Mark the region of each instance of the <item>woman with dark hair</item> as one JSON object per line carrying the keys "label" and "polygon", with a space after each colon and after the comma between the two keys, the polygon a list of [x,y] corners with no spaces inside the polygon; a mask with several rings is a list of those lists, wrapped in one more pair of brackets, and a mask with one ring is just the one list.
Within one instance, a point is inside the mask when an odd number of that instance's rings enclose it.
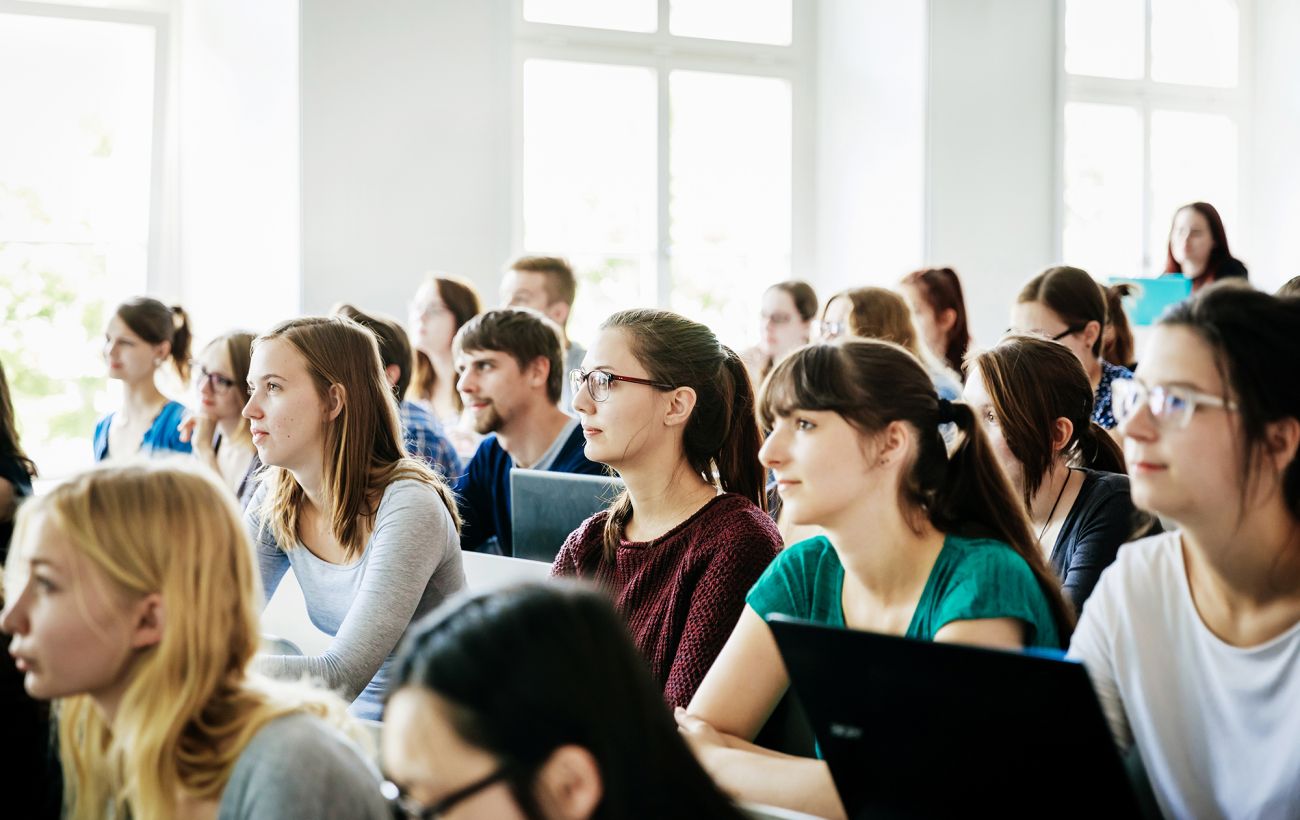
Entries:
{"label": "woman with dark hair", "polygon": [[740,354],[750,372],[751,380],[756,387],[771,370],[774,364],[791,351],[808,343],[817,312],[818,300],[813,287],[805,281],[791,280],[773,284],[764,293],[762,299],[759,344]]}
{"label": "woman with dark hair", "polygon": [[416,353],[409,394],[411,399],[426,406],[441,425],[441,431],[453,444],[462,460],[472,456],[481,438],[463,416],[463,403],[456,388],[457,376],[452,351],[452,340],[458,330],[472,318],[482,312],[480,297],[471,284],[461,278],[444,275],[432,275],[419,287],[409,309],[410,342]]}
{"label": "woman with dark hair", "polygon": [[973,358],[964,396],[985,429],[996,456],[1024,503],[1039,545],[1062,584],[1062,591],[1078,613],[1106,566],[1111,564],[1122,544],[1148,533],[1155,522],[1132,506],[1122,452],[1112,436],[1091,419],[1093,394],[1078,358],[1061,345],[1032,336],[1012,336]]}
{"label": "woman with dark hair", "polygon": [[1193,293],[1214,282],[1229,278],[1248,278],[1245,265],[1231,255],[1223,222],[1217,210],[1210,203],[1194,202],[1177,209],[1173,218],[1167,247],[1166,274],[1180,274],[1191,280]]}
{"label": "woman with dark hair", "polygon": [[394,691],[387,703],[382,742],[386,794],[401,817],[449,817],[454,805],[457,817],[628,820],[675,817],[741,818],[741,814],[713,784],[682,741],[619,618],[601,594],[574,586],[553,583],[524,585],[457,599],[417,625],[405,643],[397,665]]}
{"label": "woman with dark hair", "polygon": [[20,442],[15,417],[14,409],[3,365],[0,363],[0,566],[4,562],[12,533],[14,517],[19,503],[32,494],[32,480],[37,474],[36,465],[27,455]]}
{"label": "woman with dark hair", "polygon": [[608,509],[591,517],[569,536],[554,562],[553,575],[590,578],[608,589],[670,706],[688,703],[741,613],[746,592],[781,548],[780,534],[767,514],[763,470],[758,458],[761,439],[754,413],[754,395],[742,361],[703,325],[667,311],[642,309],[617,312],[603,323],[583,362],[584,369],[572,372],[574,407],[585,435],[585,457],[617,470],[627,489]]}
{"label": "woman with dark hair", "polygon": [[106,328],[103,352],[111,378],[121,380],[124,388],[123,407],[99,420],[94,431],[93,446],[96,461],[127,459],[137,454],[160,455],[172,452],[191,453],[191,445],[181,437],[179,428],[185,413],[185,406],[162,395],[155,382],[156,371],[166,361],[170,361],[182,381],[188,380],[191,333],[185,311],[179,306],[169,307],[152,298],[140,297],[119,305]]}
{"label": "woman with dark hair", "polygon": [[1170,309],[1154,327],[1135,379],[1116,389],[1115,401],[1131,469],[1133,501],[1178,525],[1178,530],[1126,545],[1093,592],[1074,636],[1069,654],[1085,663],[1120,748],[1137,747],[1164,817],[1300,817],[1300,558],[1300,374],[1293,365],[1300,360],[1300,299],[1275,297],[1247,288],[1217,285]]}
{"label": "woman with dark hair", "polygon": [[1083,365],[1094,394],[1093,419],[1105,429],[1112,430],[1116,424],[1111,408],[1111,385],[1117,380],[1132,378],[1132,372],[1123,367],[1109,362],[1101,356],[1103,338],[1107,322],[1107,306],[1102,287],[1086,272],[1077,268],[1063,266],[1050,268],[1029,280],[1022,289],[1012,310],[1010,332],[1037,335],[1062,344],[1071,350]]}
{"label": "woman with dark hair", "polygon": [[191,442],[195,454],[204,464],[215,471],[239,501],[241,510],[247,506],[257,486],[256,476],[262,465],[253,444],[248,420],[241,414],[251,395],[248,386],[248,372],[254,335],[243,331],[231,331],[212,340],[200,353],[195,362],[194,385],[198,400],[197,409],[182,426],[182,439]]}
{"label": "woman with dark hair", "polygon": [[1134,336],[1122,301],[1135,292],[1132,284],[1120,283],[1104,288],[1107,308],[1107,322],[1103,335],[1102,358],[1108,362],[1113,362],[1131,371],[1136,369],[1135,345]]}
{"label": "woman with dark hair", "polygon": [[[970,406],[939,399],[917,359],[895,344],[854,339],[806,347],[780,362],[764,386],[759,408],[764,425],[771,430],[762,450],[762,463],[773,471],[789,514],[797,524],[819,526],[826,533],[785,549],[752,588],[736,628],[679,723],[703,763],[725,791],[740,798],[828,817],[844,816],[827,768],[822,761],[774,754],[750,743],[789,686],[788,676],[765,616],[778,613],[827,625],[933,640],[1015,649],[1064,647],[1074,620],[1031,532],[1021,502],[1015,497]],[[950,455],[939,430],[953,423],[963,434]]]}
{"label": "woman with dark hair", "polygon": [[949,368],[964,377],[966,372],[965,358],[970,342],[967,314],[960,279],[950,267],[917,270],[904,277],[899,287],[910,308],[919,334],[929,351]]}

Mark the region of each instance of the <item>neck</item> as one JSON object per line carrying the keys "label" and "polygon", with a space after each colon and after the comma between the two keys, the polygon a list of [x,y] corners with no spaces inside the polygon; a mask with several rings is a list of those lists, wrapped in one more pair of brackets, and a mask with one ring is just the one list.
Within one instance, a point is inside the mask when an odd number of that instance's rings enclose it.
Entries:
{"label": "neck", "polygon": [[1045,474],[1037,490],[1030,500],[1029,517],[1035,526],[1040,527],[1048,522],[1054,511],[1059,512],[1058,501],[1064,493],[1064,489],[1069,480],[1071,472],[1064,460],[1056,459]]}
{"label": "neck", "polygon": [[317,510],[324,510],[322,487],[322,470],[320,466],[306,468],[288,468],[303,491],[307,502]]}
{"label": "neck", "polygon": [[245,440],[251,445],[251,437],[247,425],[243,423],[242,417],[217,419],[216,426],[222,437],[223,441],[230,443],[241,442]]}
{"label": "neck", "polygon": [[1196,599],[1208,594],[1223,602],[1231,610],[1248,610],[1280,600],[1300,598],[1300,525],[1291,514],[1278,493],[1273,502],[1246,510],[1238,525],[1235,515],[1206,516],[1206,521],[1187,524],[1182,531],[1189,581]]}
{"label": "neck", "polygon": [[113,684],[106,689],[91,694],[91,699],[100,712],[106,724],[111,727],[114,723],[129,679]]}
{"label": "neck", "polygon": [[497,439],[518,466],[533,465],[544,455],[571,418],[541,396],[537,401],[525,407],[519,408],[510,422],[497,431]]}
{"label": "neck", "polygon": [[887,602],[906,598],[925,582],[943,544],[944,537],[919,510],[910,512],[913,519],[919,519],[919,528],[914,526],[917,520],[909,520],[893,493],[878,492],[874,495],[890,495],[890,499],[868,498],[844,511],[823,526],[847,573],[858,585],[879,601]]}
{"label": "neck", "polygon": [[134,417],[142,415],[152,415],[158,406],[166,402],[166,397],[157,389],[152,376],[148,378],[135,383],[124,383],[123,409],[128,417]]}
{"label": "neck", "polygon": [[1085,369],[1089,378],[1090,384],[1094,392],[1100,384],[1102,373],[1101,361],[1099,357],[1092,356],[1087,362],[1084,362]]}
{"label": "neck", "polygon": [[630,540],[649,540],[670,530],[687,519],[717,495],[718,489],[693,470],[678,447],[675,452],[643,456],[636,465],[617,465],[619,475],[626,485],[633,512],[629,527],[635,531],[635,537],[629,536]]}

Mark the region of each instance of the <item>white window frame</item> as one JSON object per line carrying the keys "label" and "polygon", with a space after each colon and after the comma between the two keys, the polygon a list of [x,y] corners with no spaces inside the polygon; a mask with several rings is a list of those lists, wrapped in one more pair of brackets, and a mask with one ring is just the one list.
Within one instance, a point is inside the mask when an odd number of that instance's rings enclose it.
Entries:
{"label": "white window frame", "polygon": [[[658,0],[658,27],[653,34],[531,22],[524,19],[523,0],[512,0],[511,9],[514,31],[511,70],[511,243],[516,252],[524,249],[524,202],[523,71],[526,60],[541,59],[649,68],[656,71],[657,103],[657,183],[654,300],[659,307],[670,307],[672,284],[672,248],[669,211],[670,151],[669,110],[669,76],[674,69],[784,79],[790,83],[792,100],[791,215],[790,275],[796,278],[808,278],[814,256],[814,125],[816,117],[813,70],[816,24],[815,3],[793,0],[792,41],[788,46],[737,42],[674,35],[669,32],[670,0]],[[529,249],[564,253],[566,249]],[[650,278],[643,273],[643,288]]]}
{"label": "white window frame", "polygon": [[1253,32],[1255,23],[1252,0],[1238,0],[1238,69],[1237,86],[1229,88],[1159,82],[1151,79],[1152,0],[1144,0],[1144,31],[1143,76],[1138,79],[1119,79],[1070,74],[1065,67],[1065,21],[1067,0],[1057,0],[1057,81],[1055,183],[1055,255],[1059,260],[1063,256],[1065,169],[1065,107],[1072,102],[1123,106],[1137,111],[1140,117],[1142,145],[1141,262],[1144,271],[1157,275],[1163,268],[1165,247],[1150,248],[1153,220],[1169,220],[1173,214],[1153,214],[1150,134],[1152,112],[1156,110],[1222,115],[1232,120],[1237,130],[1237,203],[1235,244],[1249,245],[1249,156],[1251,108],[1253,97]]}

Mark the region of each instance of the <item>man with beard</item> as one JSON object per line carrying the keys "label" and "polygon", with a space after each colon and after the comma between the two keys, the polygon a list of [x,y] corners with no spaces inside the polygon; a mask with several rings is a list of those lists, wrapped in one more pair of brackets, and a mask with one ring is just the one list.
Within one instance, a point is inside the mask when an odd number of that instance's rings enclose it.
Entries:
{"label": "man with beard", "polygon": [[606,468],[585,458],[583,432],[576,419],[567,415],[557,407],[564,381],[562,332],[554,322],[532,309],[501,309],[483,313],[462,326],[453,340],[453,353],[459,377],[457,388],[477,433],[486,435],[454,487],[463,521],[461,548],[512,556],[510,472],[513,467],[604,476]]}

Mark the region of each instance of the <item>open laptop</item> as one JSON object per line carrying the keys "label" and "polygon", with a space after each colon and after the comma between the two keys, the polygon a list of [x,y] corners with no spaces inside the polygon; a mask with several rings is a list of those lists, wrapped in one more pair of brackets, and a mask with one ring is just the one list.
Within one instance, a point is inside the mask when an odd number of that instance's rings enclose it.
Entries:
{"label": "open laptop", "polygon": [[774,615],[768,619],[790,675],[792,685],[811,722],[846,811],[851,818],[974,816],[984,814],[999,817],[1136,817],[1141,813],[1089,679],[1081,664],[1040,654],[1008,652],[833,628]]}
{"label": "open laptop", "polygon": [[1130,286],[1131,294],[1124,298],[1124,307],[1131,323],[1136,326],[1148,326],[1154,324],[1168,307],[1185,300],[1191,295],[1192,281],[1180,275],[1169,275],[1155,278],[1111,277],[1106,281],[1108,285],[1126,284]]}
{"label": "open laptop", "polygon": [[518,558],[552,562],[566,538],[587,518],[608,506],[623,488],[623,482],[617,478],[515,468],[510,476],[513,555]]}

